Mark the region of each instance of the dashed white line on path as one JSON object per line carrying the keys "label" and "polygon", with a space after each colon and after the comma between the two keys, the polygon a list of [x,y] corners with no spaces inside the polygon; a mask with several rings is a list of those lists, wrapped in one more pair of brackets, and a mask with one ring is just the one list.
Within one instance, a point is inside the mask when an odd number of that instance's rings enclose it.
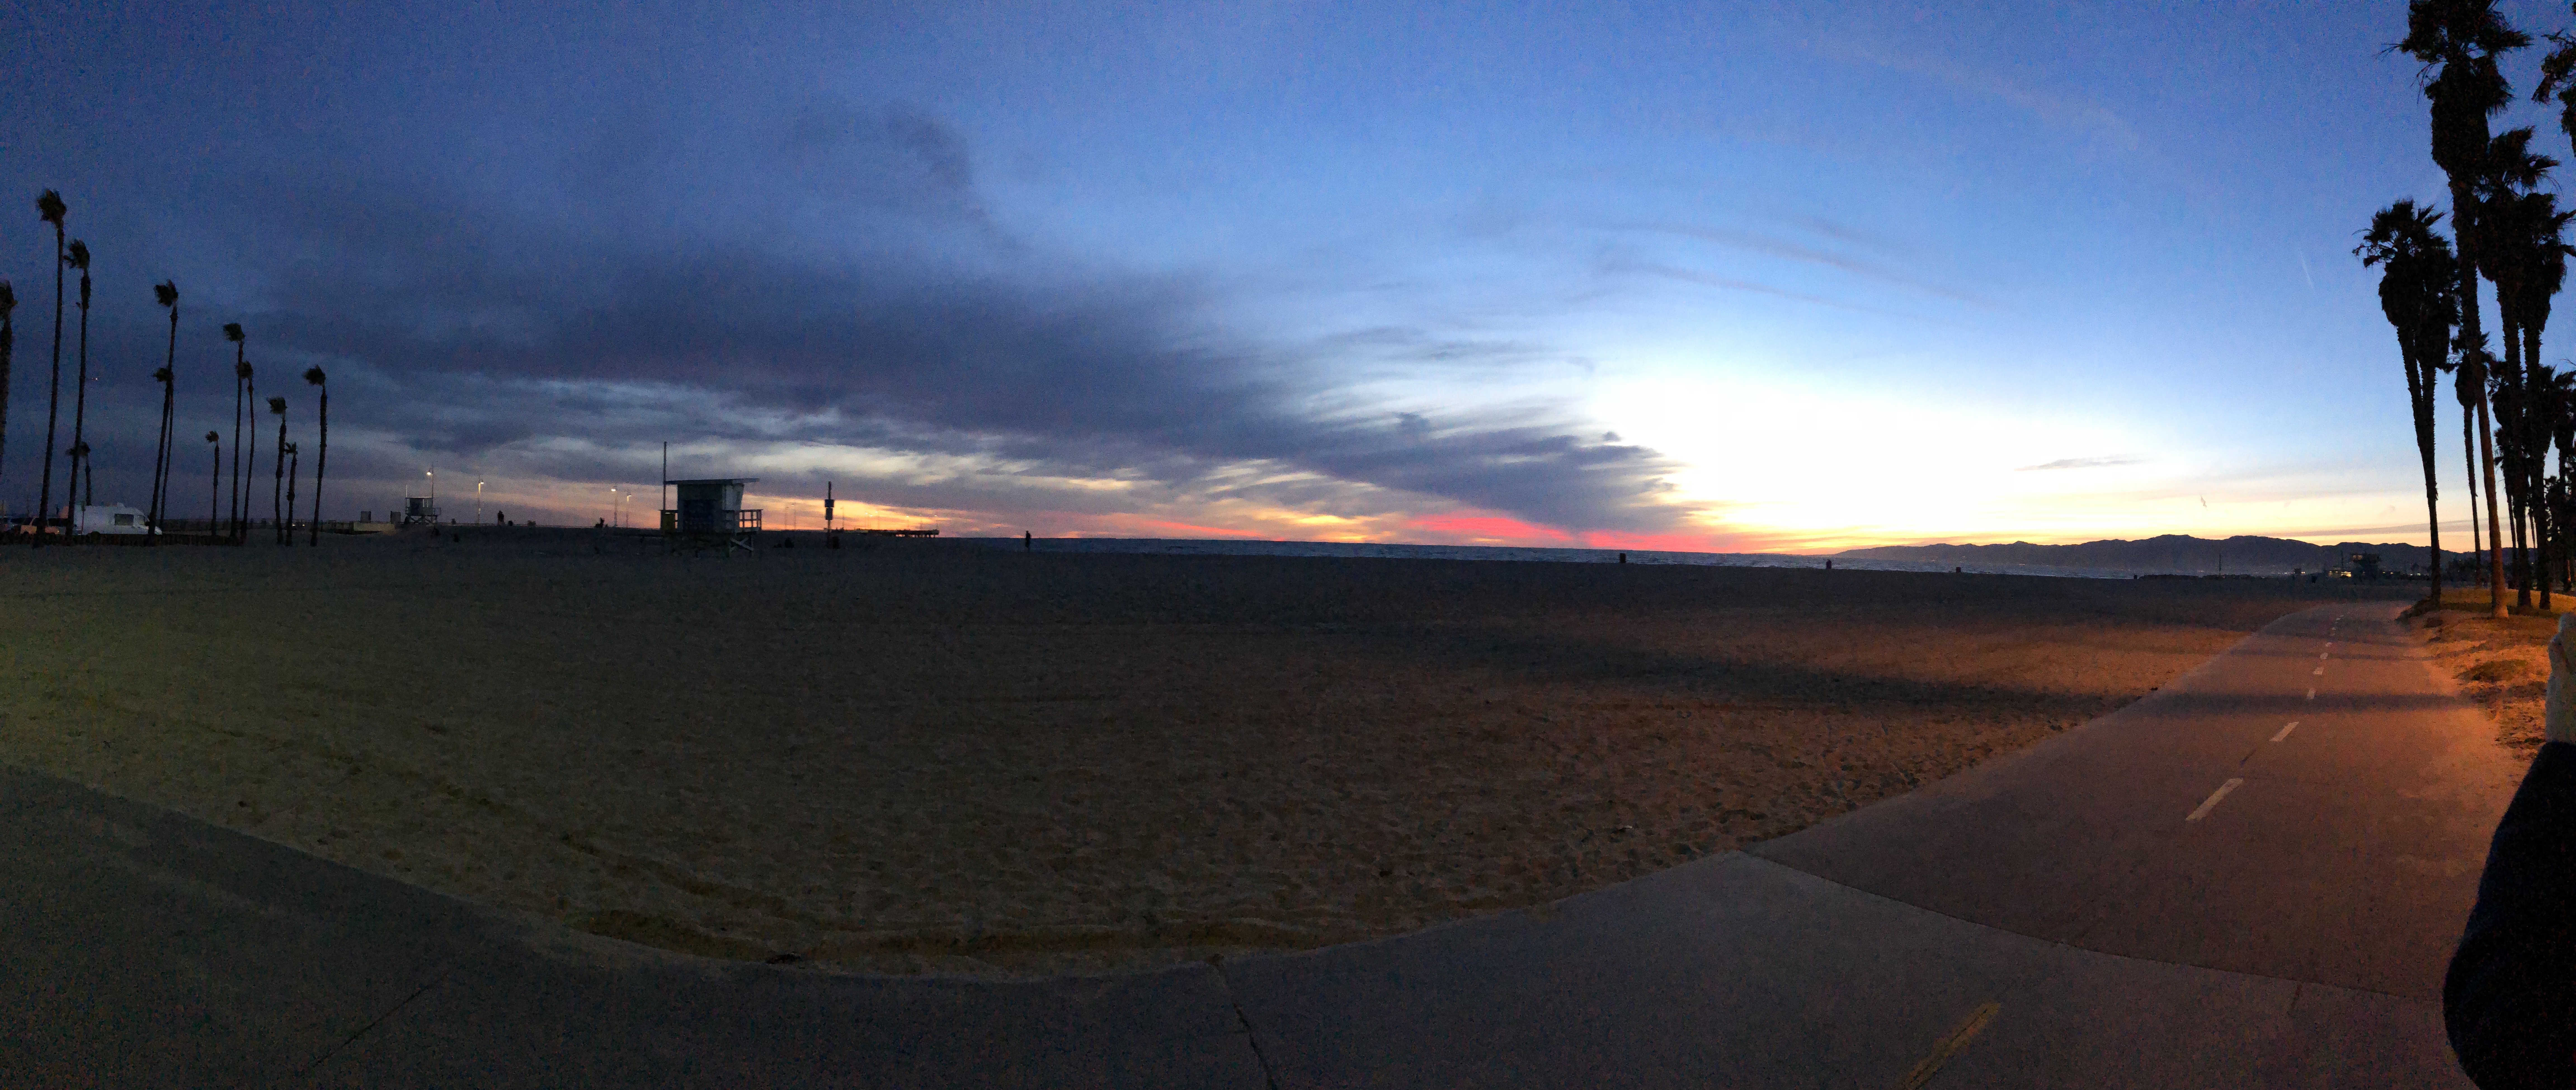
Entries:
{"label": "dashed white line on path", "polygon": [[2209,797],[2187,816],[2186,822],[2195,822],[2201,819],[2228,794],[2244,781],[2240,778],[2230,778],[2212,793]]}
{"label": "dashed white line on path", "polygon": [[2321,666],[2313,670],[2312,671],[2312,675],[2322,675],[2323,671],[2323,667]]}
{"label": "dashed white line on path", "polygon": [[2316,693],[2316,689],[2312,687],[2307,690],[2305,699],[2312,701],[2315,697]]}
{"label": "dashed white line on path", "polygon": [[2283,741],[2299,725],[2299,721],[2291,721],[2269,740],[2276,743]]}

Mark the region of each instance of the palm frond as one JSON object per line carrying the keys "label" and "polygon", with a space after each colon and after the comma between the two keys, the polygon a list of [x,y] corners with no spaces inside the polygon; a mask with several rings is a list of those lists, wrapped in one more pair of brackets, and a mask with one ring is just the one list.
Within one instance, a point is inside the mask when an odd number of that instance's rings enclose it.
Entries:
{"label": "palm frond", "polygon": [[64,260],[67,265],[85,272],[90,269],[91,259],[90,251],[83,240],[75,239],[69,243],[68,250]]}
{"label": "palm frond", "polygon": [[55,224],[58,228],[62,225],[67,214],[67,207],[57,191],[47,188],[39,196],[36,201],[40,214],[40,218],[45,222]]}
{"label": "palm frond", "polygon": [[273,396],[268,399],[269,409],[273,414],[283,416],[287,410],[287,400],[281,396]]}
{"label": "palm frond", "polygon": [[226,323],[222,328],[227,341],[238,343],[245,341],[245,334],[242,327],[239,323]]}
{"label": "palm frond", "polygon": [[174,281],[166,281],[154,287],[156,302],[165,307],[175,307],[179,299],[179,293]]}
{"label": "palm frond", "polygon": [[2512,27],[2495,8],[2495,0],[2414,0],[2409,4],[2408,35],[2392,47],[2430,66],[2497,54],[2530,45],[2530,36]]}
{"label": "palm frond", "polygon": [[320,386],[325,385],[326,377],[324,370],[317,366],[308,368],[303,374],[304,380],[313,385]]}

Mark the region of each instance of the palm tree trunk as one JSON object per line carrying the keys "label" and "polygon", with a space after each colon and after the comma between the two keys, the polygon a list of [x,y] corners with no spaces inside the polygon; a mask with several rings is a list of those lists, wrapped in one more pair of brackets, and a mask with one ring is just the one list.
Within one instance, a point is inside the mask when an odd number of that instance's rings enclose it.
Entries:
{"label": "palm tree trunk", "polygon": [[[2485,342],[2479,300],[2480,256],[2475,242],[2477,235],[2470,220],[2479,200],[2472,191],[2472,178],[2452,172],[2449,178],[2452,199],[2459,324],[2457,342],[2483,358]],[[2499,620],[2509,616],[2504,599],[2500,521],[2496,507],[2494,452],[2486,385],[2482,374],[2476,383],[2475,398],[2479,418],[2478,443],[2486,473],[2491,616]],[[2437,110],[2436,127],[2437,153],[2444,130]]]}
{"label": "palm tree trunk", "polygon": [[2516,606],[2528,609],[2532,605],[2531,584],[2532,571],[2529,564],[2530,516],[2528,495],[2521,495],[2516,498],[2510,510],[2509,527],[2513,542],[2512,576],[2517,597]]}
{"label": "palm tree trunk", "polygon": [[9,397],[9,380],[14,349],[14,319],[0,314],[0,454],[5,454],[6,445],[5,438],[7,412]]}
{"label": "palm tree trunk", "polygon": [[286,520],[290,524],[284,533],[280,544],[292,547],[291,516],[296,507],[296,491],[297,477],[300,470],[300,443],[297,450],[291,453],[295,464],[290,466],[286,474],[286,498],[285,502]]}
{"label": "palm tree trunk", "polygon": [[[256,461],[256,428],[252,428],[251,440],[243,454],[245,465],[243,479],[245,491],[241,506],[241,525],[238,541],[246,545],[255,512],[254,495],[246,492],[247,487],[255,483]],[[249,422],[255,424],[258,401],[255,389],[255,377],[244,379],[244,385],[250,408],[246,411]]]}
{"label": "palm tree trunk", "polygon": [[218,513],[222,492],[222,481],[224,464],[220,439],[211,444],[212,462],[210,469],[210,497],[208,537],[212,537],[222,525]]}
{"label": "palm tree trunk", "polygon": [[60,344],[62,331],[64,296],[63,278],[65,237],[63,227],[57,222],[57,250],[55,262],[56,294],[48,423],[41,473],[40,496],[38,507],[38,532],[33,539],[33,545],[40,547],[44,543],[51,502],[51,469],[56,438],[59,398]]}
{"label": "palm tree trunk", "polygon": [[2477,445],[2474,436],[2474,409],[2464,401],[2462,405],[2463,416],[2464,470],[2470,507],[2468,523],[2473,537],[2472,556],[2484,555],[2480,522],[2479,491],[2476,470]]}
{"label": "palm tree trunk", "polygon": [[2428,511],[2430,570],[2429,600],[2438,605],[2442,601],[2441,550],[2439,535],[2438,496],[2434,434],[2435,395],[2438,372],[2432,366],[2417,367],[2421,380],[2410,390],[2415,429],[2425,482]]}
{"label": "palm tree trunk", "polygon": [[2500,285],[2497,289],[2505,357],[2491,384],[2496,437],[2502,463],[2505,524],[2511,536],[2510,578],[2520,607],[2531,606],[2526,535],[2528,495],[2525,485],[2525,419],[2529,414],[2528,384],[2515,310],[2510,308],[2511,295]]}
{"label": "palm tree trunk", "polygon": [[240,457],[243,401],[246,395],[246,383],[238,370],[243,358],[243,351],[237,343],[236,404],[233,422],[233,455],[230,474],[231,500],[226,506],[226,523],[220,532],[229,538],[238,538],[242,495]]}
{"label": "palm tree trunk", "polygon": [[[156,441],[156,450],[152,473],[152,483],[147,524],[154,532],[147,534],[147,542],[157,544],[157,535],[162,524],[167,480],[173,399],[171,382],[164,380],[165,394]],[[174,358],[176,348],[173,344],[172,353]],[[172,334],[175,340],[175,321]]]}
{"label": "palm tree trunk", "polygon": [[317,464],[316,483],[313,499],[312,525],[308,537],[308,547],[318,547],[318,530],[322,512],[322,490],[327,462],[327,431],[328,397],[326,384],[321,388],[319,410],[319,444],[317,452]]}
{"label": "palm tree trunk", "polygon": [[91,278],[85,269],[81,282],[81,289],[78,362],[76,381],[74,449],[83,452],[73,459],[71,488],[67,488],[67,503],[75,493],[82,497],[79,502],[86,506],[94,496],[94,481],[84,489],[85,469],[90,460],[85,443],[85,399],[87,380],[86,354],[87,322],[90,312]]}
{"label": "palm tree trunk", "polygon": [[275,451],[273,479],[273,528],[276,545],[287,545],[287,532],[284,525],[284,515],[285,451],[287,427],[285,417],[281,414]]}
{"label": "palm tree trunk", "polygon": [[2491,617],[2503,620],[2511,615],[2504,598],[2505,580],[2501,516],[2497,504],[2497,471],[2493,437],[2492,414],[2489,409],[2483,383],[2481,383],[2478,398],[2479,424],[2477,429],[2489,501],[2487,505],[2489,572],[2491,599]]}

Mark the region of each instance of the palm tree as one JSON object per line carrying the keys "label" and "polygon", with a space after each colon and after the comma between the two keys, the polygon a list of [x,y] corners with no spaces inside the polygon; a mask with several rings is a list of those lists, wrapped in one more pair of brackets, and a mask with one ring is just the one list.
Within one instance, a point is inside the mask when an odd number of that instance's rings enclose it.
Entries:
{"label": "palm tree", "polygon": [[54,268],[57,288],[52,355],[51,394],[49,399],[48,428],[43,454],[37,528],[31,544],[41,547],[50,510],[51,467],[56,436],[59,395],[60,349],[63,312],[63,269],[68,262],[65,235],[66,206],[57,191],[46,189],[37,200],[41,220],[53,225],[58,240]]}
{"label": "palm tree", "polygon": [[71,503],[73,494],[81,496],[80,503],[86,506],[94,497],[94,480],[84,487],[89,450],[84,437],[86,387],[88,380],[86,365],[86,335],[92,295],[92,282],[90,274],[90,252],[83,241],[75,240],[69,244],[68,261],[80,271],[78,303],[80,314],[76,381],[74,451],[71,461],[66,500]]}
{"label": "palm tree", "polygon": [[2397,332],[2427,493],[2432,579],[2429,599],[2438,604],[2442,597],[2434,421],[2439,374],[2449,368],[2448,345],[2457,310],[2449,287],[2455,282],[2456,261],[2447,242],[2433,230],[2443,215],[2405,198],[2377,212],[2355,252],[2366,266],[2383,266],[2379,292],[2384,314]]}
{"label": "palm tree", "polygon": [[211,538],[221,524],[218,517],[221,489],[223,463],[221,437],[218,431],[210,429],[203,438],[209,443],[212,457],[210,468],[210,498],[208,534]]}
{"label": "palm tree", "polygon": [[0,453],[5,453],[5,431],[11,363],[14,350],[14,327],[13,314],[16,301],[13,288],[9,281],[0,280]]}
{"label": "palm tree", "polygon": [[2431,155],[2450,183],[2458,259],[2458,338],[2465,358],[2478,369],[2479,440],[2487,470],[2491,609],[2496,618],[2508,616],[2503,594],[2501,523],[2493,501],[2496,492],[2492,432],[2487,419],[2483,365],[2488,357],[2479,315],[2477,281],[2481,256],[2475,246],[2476,224],[2469,221],[2477,208],[2474,190],[2482,175],[2488,144],[2488,121],[2513,95],[2498,66],[2497,55],[2530,45],[2530,37],[2511,27],[2495,8],[2495,0],[2410,0],[2407,37],[2394,47],[2426,65],[2424,87],[2431,109]]}
{"label": "palm tree", "polygon": [[286,420],[287,402],[283,396],[273,396],[268,399],[269,410],[278,418],[278,432],[273,480],[273,528],[277,545],[288,545],[288,535],[285,526],[283,497],[287,424]]}
{"label": "palm tree", "polygon": [[2564,504],[2566,477],[2572,461],[2566,455],[2569,443],[2576,443],[2576,424],[2571,424],[2570,409],[2576,407],[2576,373],[2544,367],[2535,373],[2534,394],[2541,411],[2537,441],[2541,460],[2553,447],[2560,452],[2559,474],[2535,480],[2535,523],[2540,529],[2541,548],[2537,556],[2540,605],[2545,610],[2552,607],[2552,584],[2562,578],[2568,543],[2568,523]]}
{"label": "palm tree", "polygon": [[2576,37],[2559,30],[2545,36],[2554,47],[2542,63],[2541,78],[2535,87],[2532,98],[2535,103],[2557,102],[2560,106],[2559,122],[2563,133],[2571,139],[2571,146],[2576,146]]}
{"label": "palm tree", "polygon": [[242,505],[240,456],[243,410],[251,368],[246,362],[246,336],[240,323],[227,323],[222,327],[226,339],[236,345],[236,403],[233,419],[235,451],[232,468],[232,503],[227,506],[227,519],[224,533],[229,537],[239,538]]}
{"label": "palm tree", "polygon": [[2576,574],[2571,574],[2569,528],[2576,523],[2576,513],[2570,510],[2570,476],[2576,473],[2576,371],[2555,373],[2548,394],[2556,409],[2550,417],[2550,435],[2558,457],[2559,473],[2552,481],[2550,500],[2558,554],[2554,569],[2563,589],[2576,594]]}
{"label": "palm tree", "polygon": [[[2537,191],[2521,195],[2511,221],[2516,231],[2511,243],[2516,267],[2515,325],[2524,341],[2522,355],[2528,377],[2525,386],[2530,402],[2521,446],[2524,452],[2536,564],[2545,567],[2559,526],[2546,501],[2545,470],[2555,420],[2565,409],[2558,397],[2557,373],[2540,362],[2541,338],[2551,315],[2554,297],[2565,284],[2570,249],[2564,235],[2576,212],[2559,212],[2555,193]],[[2539,605],[2546,610],[2552,605],[2548,580],[2542,576],[2539,581]]]}
{"label": "palm tree", "polygon": [[2533,130],[2525,126],[2496,136],[2490,141],[2475,189],[2478,195],[2476,240],[2484,273],[2495,284],[2504,337],[2504,366],[2492,375],[2494,412],[2498,422],[2497,444],[2505,467],[2505,505],[2514,535],[2514,572],[2519,606],[2531,606],[2532,557],[2529,540],[2538,533],[2536,484],[2545,455],[2545,433],[2531,402],[2531,373],[2537,366],[2537,329],[2532,329],[2531,285],[2541,278],[2564,221],[2555,221],[2555,197],[2535,191],[2558,162],[2531,150]]}
{"label": "palm tree", "polygon": [[172,455],[175,372],[175,341],[179,323],[179,293],[174,281],[165,281],[154,288],[157,303],[170,311],[170,322],[168,348],[164,367],[156,371],[153,377],[164,386],[165,393],[156,445],[151,506],[147,521],[157,529],[164,520],[164,508]]}
{"label": "palm tree", "polygon": [[320,439],[317,454],[317,469],[313,505],[312,527],[308,536],[308,547],[318,547],[318,527],[321,520],[322,485],[327,463],[327,436],[328,398],[325,372],[317,366],[312,366],[303,374],[304,379],[319,390],[318,422]]}

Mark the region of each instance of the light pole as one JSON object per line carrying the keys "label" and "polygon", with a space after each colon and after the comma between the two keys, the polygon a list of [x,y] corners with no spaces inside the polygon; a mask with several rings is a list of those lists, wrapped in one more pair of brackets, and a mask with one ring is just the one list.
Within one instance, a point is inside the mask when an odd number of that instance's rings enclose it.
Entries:
{"label": "light pole", "polygon": [[477,483],[476,502],[477,525],[481,525],[482,499],[482,495],[484,487],[484,482],[479,479]]}

